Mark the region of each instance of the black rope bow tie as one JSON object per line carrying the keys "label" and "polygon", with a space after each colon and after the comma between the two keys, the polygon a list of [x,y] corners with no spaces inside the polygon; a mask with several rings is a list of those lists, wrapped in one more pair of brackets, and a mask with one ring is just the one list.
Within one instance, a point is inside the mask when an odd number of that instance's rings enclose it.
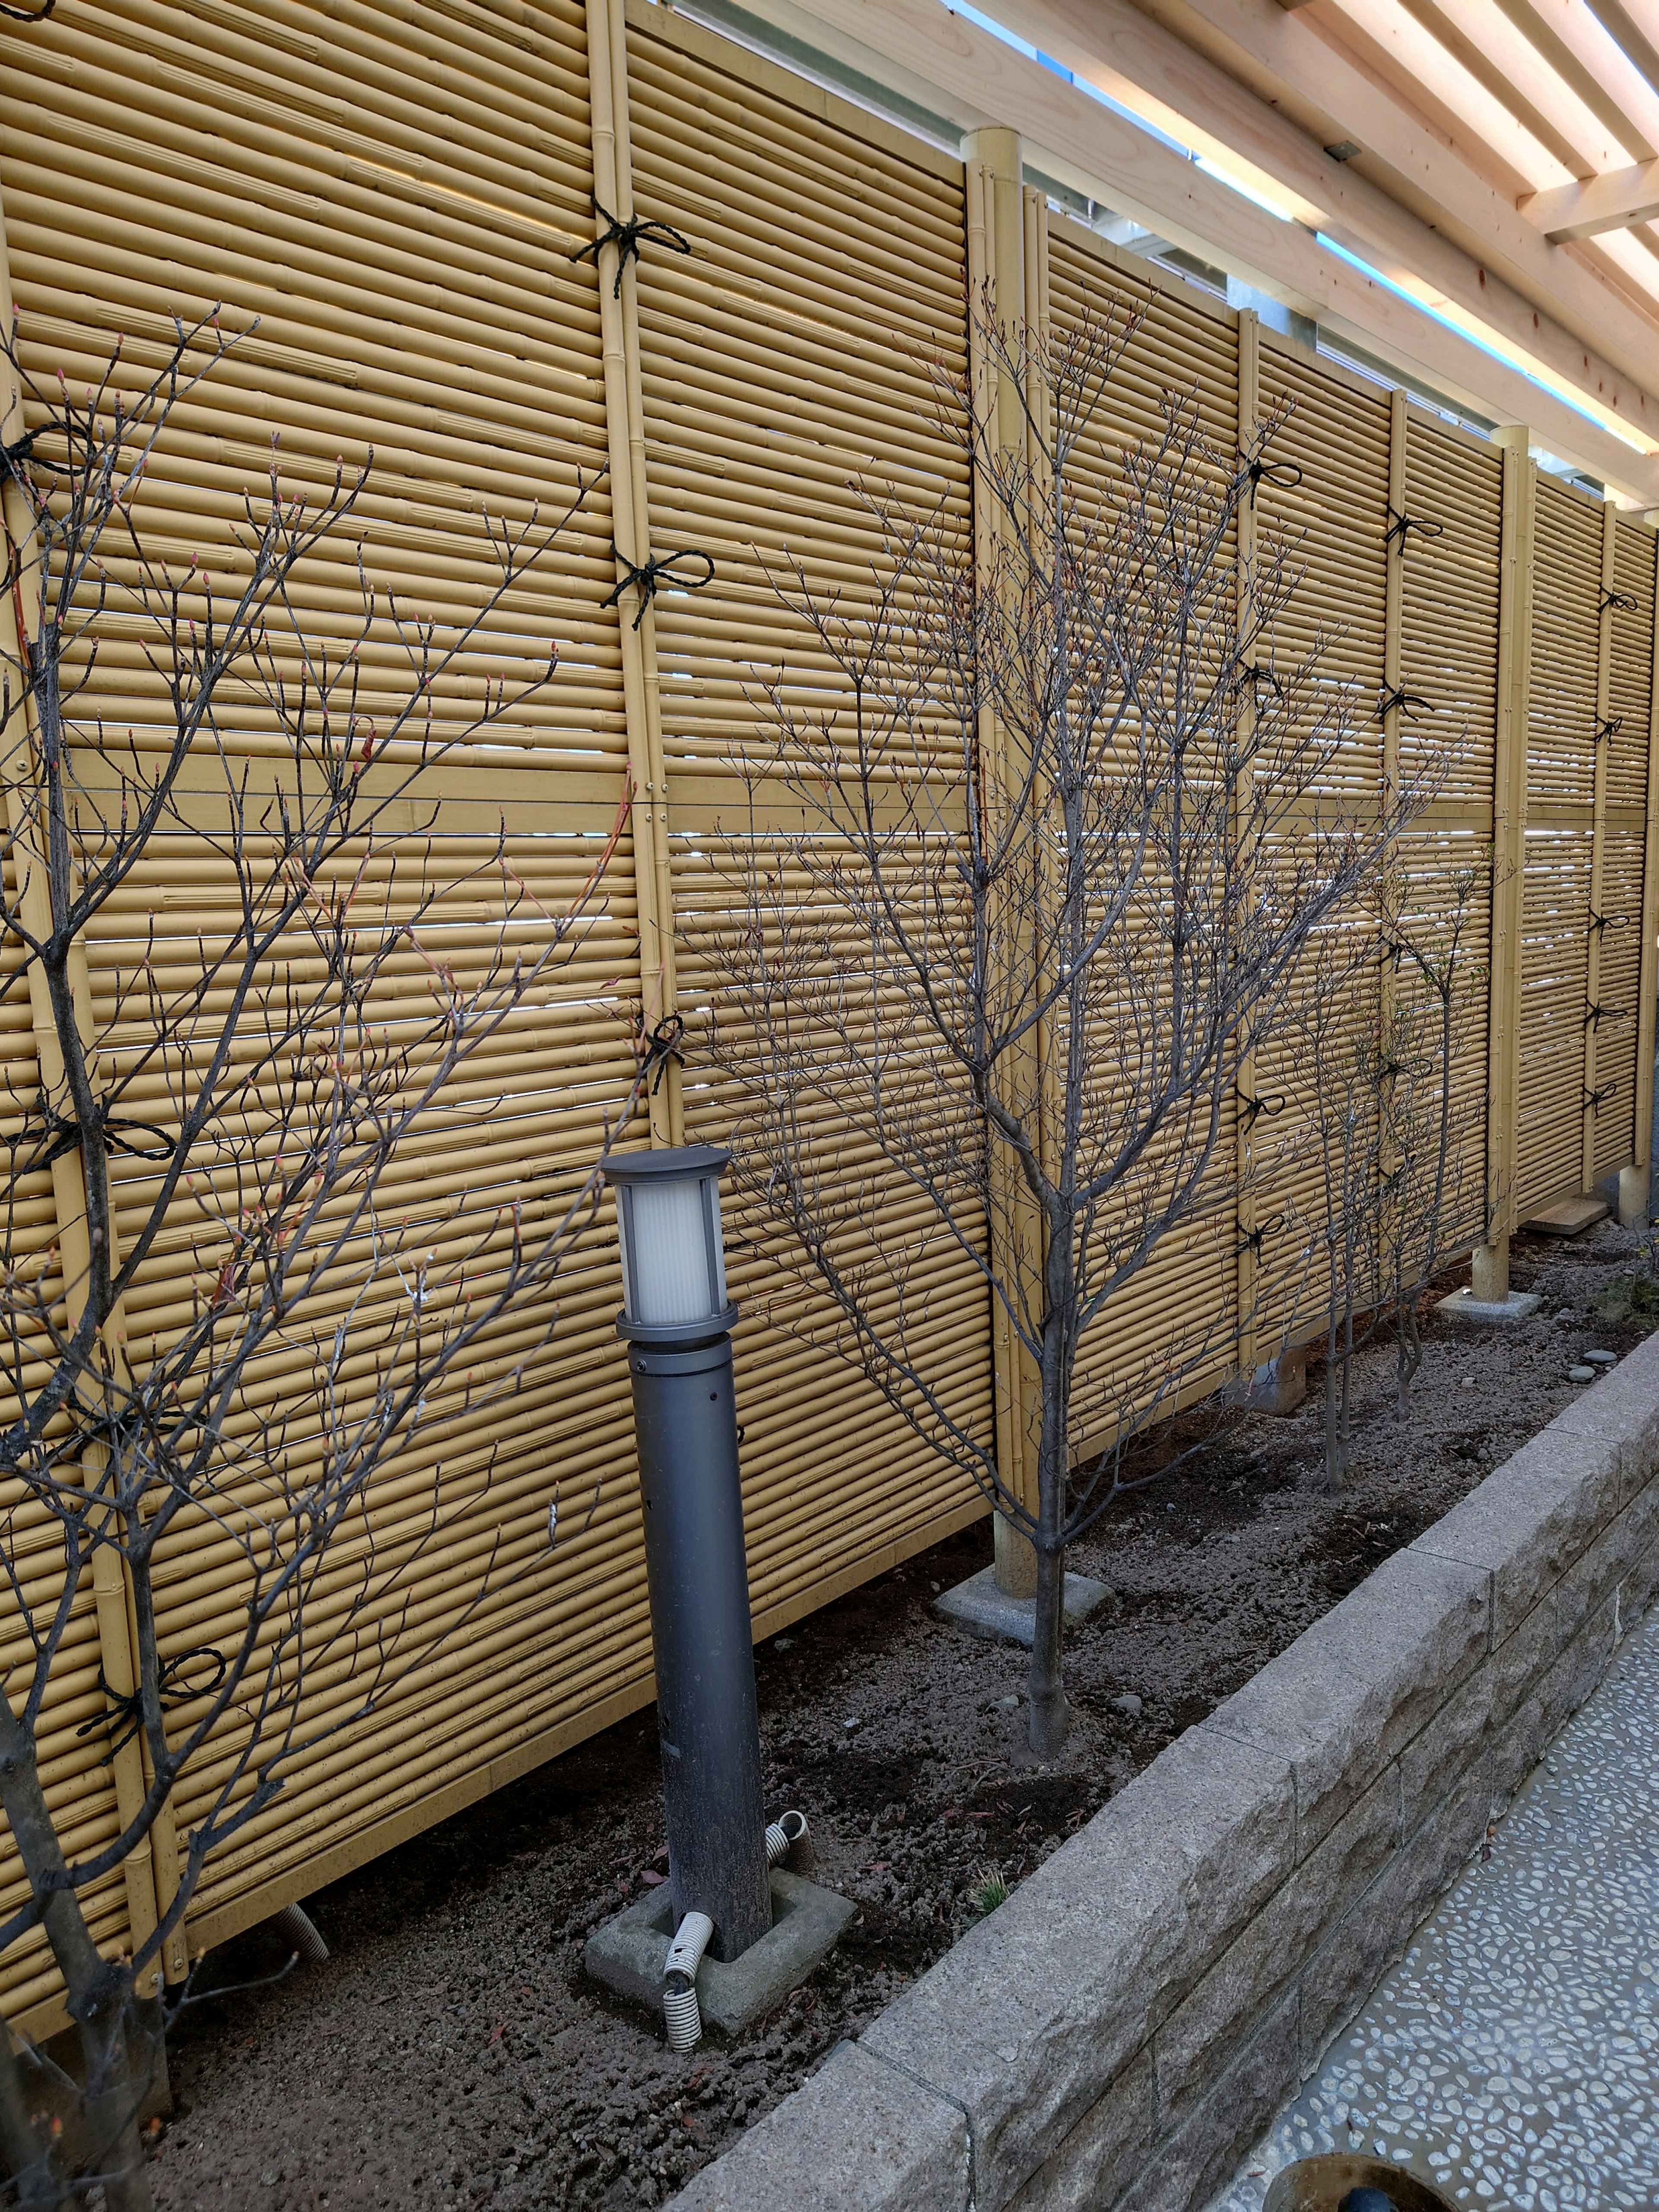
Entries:
{"label": "black rope bow tie", "polygon": [[643,242],[659,245],[679,254],[690,256],[693,251],[689,240],[668,224],[635,216],[624,222],[594,200],[593,211],[607,226],[603,233],[568,258],[574,262],[599,255],[605,246],[615,243],[619,250],[612,296],[620,298],[623,275],[629,258],[638,259]]}
{"label": "black rope bow tie", "polygon": [[1299,465],[1290,463],[1269,463],[1256,458],[1247,464],[1245,472],[1249,483],[1251,506],[1255,506],[1259,486],[1265,482],[1276,488],[1287,489],[1297,488],[1303,483],[1304,472]]}
{"label": "black rope bow tie", "polygon": [[1403,554],[1408,534],[1414,531],[1425,538],[1433,538],[1443,535],[1443,523],[1415,517],[1396,509],[1390,504],[1388,508],[1390,524],[1385,534],[1385,544],[1397,543]]}
{"label": "black rope bow tie", "polygon": [[[157,1676],[157,1698],[161,1710],[167,1712],[216,1691],[223,1680],[228,1663],[223,1654],[212,1647],[197,1647],[162,1664]],[[86,1723],[77,1732],[77,1737],[85,1737],[118,1716],[125,1723],[101,1764],[108,1765],[125,1745],[141,1734],[143,1723],[142,1694],[137,1689],[130,1696],[116,1692],[109,1686],[100,1668],[97,1680],[112,1711]],[[204,1659],[213,1662],[211,1679],[191,1685],[182,1682],[183,1673],[192,1662]]]}
{"label": "black rope bow tie", "polygon": [[679,1048],[684,1034],[684,1021],[678,1013],[671,1013],[658,1022],[650,1033],[649,1040],[641,1061],[640,1079],[642,1083],[656,1071],[648,1088],[653,1097],[659,1090],[671,1060],[684,1067],[684,1057]]}
{"label": "black rope bow tie", "polygon": [[1385,688],[1379,695],[1376,719],[1382,721],[1391,711],[1398,710],[1407,716],[1413,708],[1419,708],[1426,712],[1433,712],[1432,703],[1427,699],[1401,688]]}
{"label": "black rope bow tie", "polygon": [[[712,557],[701,549],[689,548],[635,565],[621,554],[612,541],[612,555],[626,573],[600,604],[606,608],[619,603],[623,592],[632,585],[639,586],[640,602],[631,628],[639,629],[645,612],[662,586],[690,591],[703,588],[713,580],[715,567]],[[678,564],[686,561],[703,562],[707,573],[696,577],[678,572]]]}

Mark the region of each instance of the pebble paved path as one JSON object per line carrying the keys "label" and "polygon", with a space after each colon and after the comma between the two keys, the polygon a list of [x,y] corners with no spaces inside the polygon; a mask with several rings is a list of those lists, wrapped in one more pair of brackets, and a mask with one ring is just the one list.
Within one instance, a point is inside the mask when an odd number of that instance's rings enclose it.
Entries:
{"label": "pebble paved path", "polygon": [[1285,2112],[1212,2212],[1259,2212],[1272,2177],[1293,2160],[1341,2148],[1409,2165],[1455,2203],[1500,2212],[1654,2212],[1659,2206],[1659,1607],[1654,1610],[1592,1698],[1569,1723],[1498,1828],[1489,1858],[1471,1865],[1295,2102]]}

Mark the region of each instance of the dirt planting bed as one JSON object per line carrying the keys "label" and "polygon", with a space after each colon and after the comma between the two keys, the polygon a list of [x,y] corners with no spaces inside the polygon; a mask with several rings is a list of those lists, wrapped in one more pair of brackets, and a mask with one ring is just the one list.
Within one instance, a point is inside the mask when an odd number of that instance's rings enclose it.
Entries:
{"label": "dirt planting bed", "polygon": [[[1024,1654],[975,1640],[932,1614],[933,1595],[985,1563],[990,1538],[983,1523],[772,1639],[757,1654],[771,1808],[799,1804],[812,1823],[818,1879],[859,1900],[860,1913],[836,1953],[781,2012],[738,2041],[674,2057],[654,2021],[606,1999],[580,1973],[584,1938],[665,1868],[653,1715],[635,1717],[308,1901],[333,1958],[265,1988],[211,1998],[187,2013],[173,2042],[176,2115],[157,2136],[152,2178],[163,2212],[203,2208],[487,2206],[606,2212],[658,2204],[880,2008],[1149,1760],[1442,1513],[1580,1392],[1565,1370],[1592,1348],[1623,1354],[1659,1322],[1659,1279],[1633,1238],[1605,1224],[1573,1243],[1518,1243],[1513,1282],[1544,1294],[1538,1316],[1503,1332],[1431,1327],[1407,1422],[1395,1421],[1388,1348],[1362,1359],[1356,1469],[1340,1497],[1322,1486],[1319,1366],[1301,1413],[1238,1423],[1160,1480],[1117,1502],[1072,1564],[1111,1584],[1116,1602],[1072,1634],[1067,1678],[1078,1717],[1066,1759],[1038,1773],[1016,1767]],[[221,1985],[246,1982],[279,1964],[269,1932],[254,1930],[210,1962]],[[1201,1414],[1150,1448],[1152,1459],[1203,1434]]]}

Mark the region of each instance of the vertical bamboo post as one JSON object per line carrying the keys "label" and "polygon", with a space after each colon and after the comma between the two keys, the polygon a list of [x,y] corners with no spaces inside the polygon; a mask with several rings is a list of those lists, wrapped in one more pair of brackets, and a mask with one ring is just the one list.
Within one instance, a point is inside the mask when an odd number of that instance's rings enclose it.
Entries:
{"label": "vertical bamboo post", "polygon": [[[3,537],[15,579],[11,592],[0,594],[0,650],[24,666],[38,614],[39,546],[33,518],[20,488],[8,477],[3,497]],[[93,1554],[93,1586],[100,1668],[113,1698],[131,1698],[138,1677],[126,1567],[118,1551],[101,1544]],[[178,1887],[175,1826],[170,1802],[122,1864],[131,1953],[151,1936]],[[60,1151],[51,1167],[58,1255],[71,1328],[83,1307],[90,1255],[83,1164],[77,1147]],[[23,797],[14,781],[8,790],[8,816],[19,902],[28,931],[39,940],[52,932],[46,866]],[[36,963],[29,969],[30,1015],[40,1084],[46,1097],[61,1100],[65,1078],[63,1053],[43,974]],[[140,1737],[133,1736],[112,1756],[112,1765],[118,1820],[125,1827],[138,1815],[149,1787],[148,1758]],[[0,437],[11,445],[25,430],[22,395],[9,362],[0,362]],[[136,1984],[141,1998],[156,1996],[163,1979],[181,1980],[187,1967],[181,1929]],[[13,705],[0,740],[8,756],[35,750],[32,718],[20,702]],[[0,330],[14,329],[14,308],[3,207],[0,204]],[[83,1038],[92,1036],[89,983],[82,947],[70,961],[78,1022]],[[118,1376],[125,1375],[124,1319],[118,1309],[103,1334],[101,1350]],[[89,1488],[98,1484],[107,1464],[107,1446],[91,1443],[82,1455],[82,1479]],[[118,1267],[118,1252],[112,1248],[108,1263]]]}
{"label": "vertical bamboo post", "polygon": [[[676,1010],[678,996],[671,862],[653,607],[631,583],[620,594],[618,621],[629,763],[643,1029],[647,1035]],[[636,271],[631,258],[623,264],[618,297],[618,246],[602,246],[597,258],[613,528],[620,580],[650,557],[649,506],[638,332]],[[627,103],[625,27],[623,0],[586,0],[594,199],[599,207],[625,223],[634,214]],[[669,1060],[648,1097],[652,1145],[678,1146],[684,1136],[678,1064]],[[596,211],[596,236],[606,227]]]}
{"label": "vertical bamboo post", "polygon": [[[1254,1237],[1257,1224],[1253,1157],[1255,1117],[1245,1109],[1244,1102],[1255,1098],[1256,1077],[1254,1054],[1248,1050],[1242,1055],[1235,1097],[1237,1302],[1239,1370],[1248,1389],[1258,1362],[1257,1315],[1259,1270]],[[1249,451],[1260,416],[1260,322],[1255,311],[1241,308],[1237,318],[1237,445],[1241,456]],[[1241,651],[1246,651],[1253,617],[1257,534],[1255,503],[1247,496],[1238,506],[1236,523],[1237,619]],[[1255,687],[1246,684],[1241,711],[1240,740],[1247,748],[1254,737]],[[1238,798],[1241,823],[1249,820],[1250,769],[1244,770]]]}
{"label": "vertical bamboo post", "polygon": [[[1616,573],[1616,513],[1610,501],[1603,508],[1601,558],[1600,574],[1595,734],[1593,743],[1593,804],[1589,908],[1591,917],[1602,914],[1606,843],[1605,827],[1610,738],[1605,736],[1611,696],[1612,593]],[[1601,932],[1592,925],[1587,931],[1586,1012],[1583,1045],[1583,1099],[1581,1188],[1588,1193],[1595,1182],[1595,1155],[1597,1110],[1592,1102],[1597,1085],[1599,1021],[1594,1010],[1599,1006],[1601,960]]]}
{"label": "vertical bamboo post", "polygon": [[1632,1164],[1620,1172],[1620,1216],[1625,1226],[1646,1227],[1649,1218],[1656,1038],[1656,994],[1659,992],[1659,538],[1650,550],[1656,566],[1656,618],[1650,647],[1650,678],[1643,888],[1641,904]]}
{"label": "vertical bamboo post", "polygon": [[1535,498],[1535,477],[1525,426],[1506,426],[1493,434],[1503,457],[1498,636],[1495,718],[1486,1242],[1473,1255],[1472,1296],[1480,1303],[1502,1304],[1508,1298],[1510,1239],[1515,1223],[1524,905],[1524,878]]}
{"label": "vertical bamboo post", "polygon": [[[963,143],[967,189],[970,373],[975,403],[986,440],[1002,457],[1026,459],[1027,437],[1021,391],[989,356],[983,325],[988,319],[1012,328],[1028,317],[1032,301],[1024,258],[1030,216],[1023,185],[1023,153],[1019,134],[1000,125],[967,133]],[[993,1355],[999,1475],[1006,1489],[1028,1511],[1036,1510],[1036,1415],[1040,1406],[1040,1376],[1000,1298],[993,1313]],[[1041,1224],[1018,1171],[1000,1148],[992,1169],[993,1269],[1032,1312],[1041,1294]],[[1030,1541],[1000,1511],[994,1516],[995,1581],[1003,1594],[1024,1600],[1035,1597],[1037,1554]],[[988,708],[981,708],[978,733],[981,781],[988,823],[994,824],[1013,785],[1000,720]],[[977,469],[973,497],[976,587],[982,592],[995,589],[1002,518]],[[1031,1055],[1028,1093],[1036,1105],[1043,1076],[1040,1042]],[[1024,949],[1004,945],[1004,955],[1018,964]],[[1041,301],[1047,281],[1039,274],[1034,297]]]}
{"label": "vertical bamboo post", "polygon": [[[1385,545],[1385,594],[1383,646],[1383,680],[1385,700],[1390,702],[1404,684],[1403,591],[1409,534],[1402,528]],[[1397,386],[1391,391],[1388,501],[1390,522],[1406,514],[1409,423],[1407,393]],[[1401,706],[1389,702],[1382,715],[1380,806],[1386,816],[1401,787],[1400,757]],[[1386,1056],[1392,1043],[1399,971],[1391,951],[1383,958],[1378,981],[1378,1047]],[[1382,1146],[1379,1129],[1379,1167],[1386,1176],[1396,1165],[1395,1148]],[[1401,864],[1392,852],[1385,864],[1392,871]],[[1379,1091],[1377,1112],[1382,1116],[1382,1099]],[[1446,1069],[1443,1079],[1450,1082],[1450,1069]]]}

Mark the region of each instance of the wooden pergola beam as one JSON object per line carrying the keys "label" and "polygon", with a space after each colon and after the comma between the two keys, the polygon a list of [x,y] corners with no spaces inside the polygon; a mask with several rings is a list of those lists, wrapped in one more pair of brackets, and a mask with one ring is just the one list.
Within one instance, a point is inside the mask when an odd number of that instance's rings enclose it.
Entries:
{"label": "wooden pergola beam", "polygon": [[1600,385],[1627,380],[1637,388],[1656,372],[1656,323],[1607,275],[1582,257],[1554,247],[1532,216],[1535,201],[1522,214],[1474,156],[1431,131],[1352,58],[1320,33],[1317,9],[1290,16],[1276,0],[1145,0],[1147,13],[1184,46],[1247,91],[1315,149],[1346,140],[1360,149],[1335,181],[1331,234],[1358,247],[1364,237],[1415,258],[1424,233],[1459,249],[1490,280],[1510,288],[1527,311],[1547,318],[1577,349],[1582,374]]}
{"label": "wooden pergola beam", "polygon": [[1590,237],[1659,217],[1659,158],[1613,171],[1568,185],[1541,191],[1521,202],[1522,212],[1553,245]]}
{"label": "wooden pergola beam", "polygon": [[[1548,449],[1644,506],[1659,502],[1659,459],[1635,449],[1390,289],[1416,283],[1618,415],[1638,435],[1659,439],[1659,402],[1595,356],[1419,224],[1412,257],[1365,240],[1351,249],[1367,257],[1388,282],[1379,283],[1321,243],[1303,222],[1281,220],[1084,91],[933,0],[751,0],[757,11],[799,33],[802,23],[821,22],[861,49],[872,75],[886,63],[911,74],[924,70],[942,112],[962,106],[978,114],[997,101],[1000,120],[1020,131],[1033,164],[1354,342],[1396,361],[1402,371],[1499,421],[1530,419]],[[1066,19],[1119,22],[1134,13],[1117,0],[1066,0]],[[1149,51],[1129,25],[1112,48],[1121,69]],[[1184,85],[1205,82],[1201,58],[1186,52]],[[1035,0],[1004,0],[1002,17],[1025,16]],[[1330,235],[1343,246],[1342,226],[1334,223]],[[1552,251],[1534,233],[1540,254]]]}

